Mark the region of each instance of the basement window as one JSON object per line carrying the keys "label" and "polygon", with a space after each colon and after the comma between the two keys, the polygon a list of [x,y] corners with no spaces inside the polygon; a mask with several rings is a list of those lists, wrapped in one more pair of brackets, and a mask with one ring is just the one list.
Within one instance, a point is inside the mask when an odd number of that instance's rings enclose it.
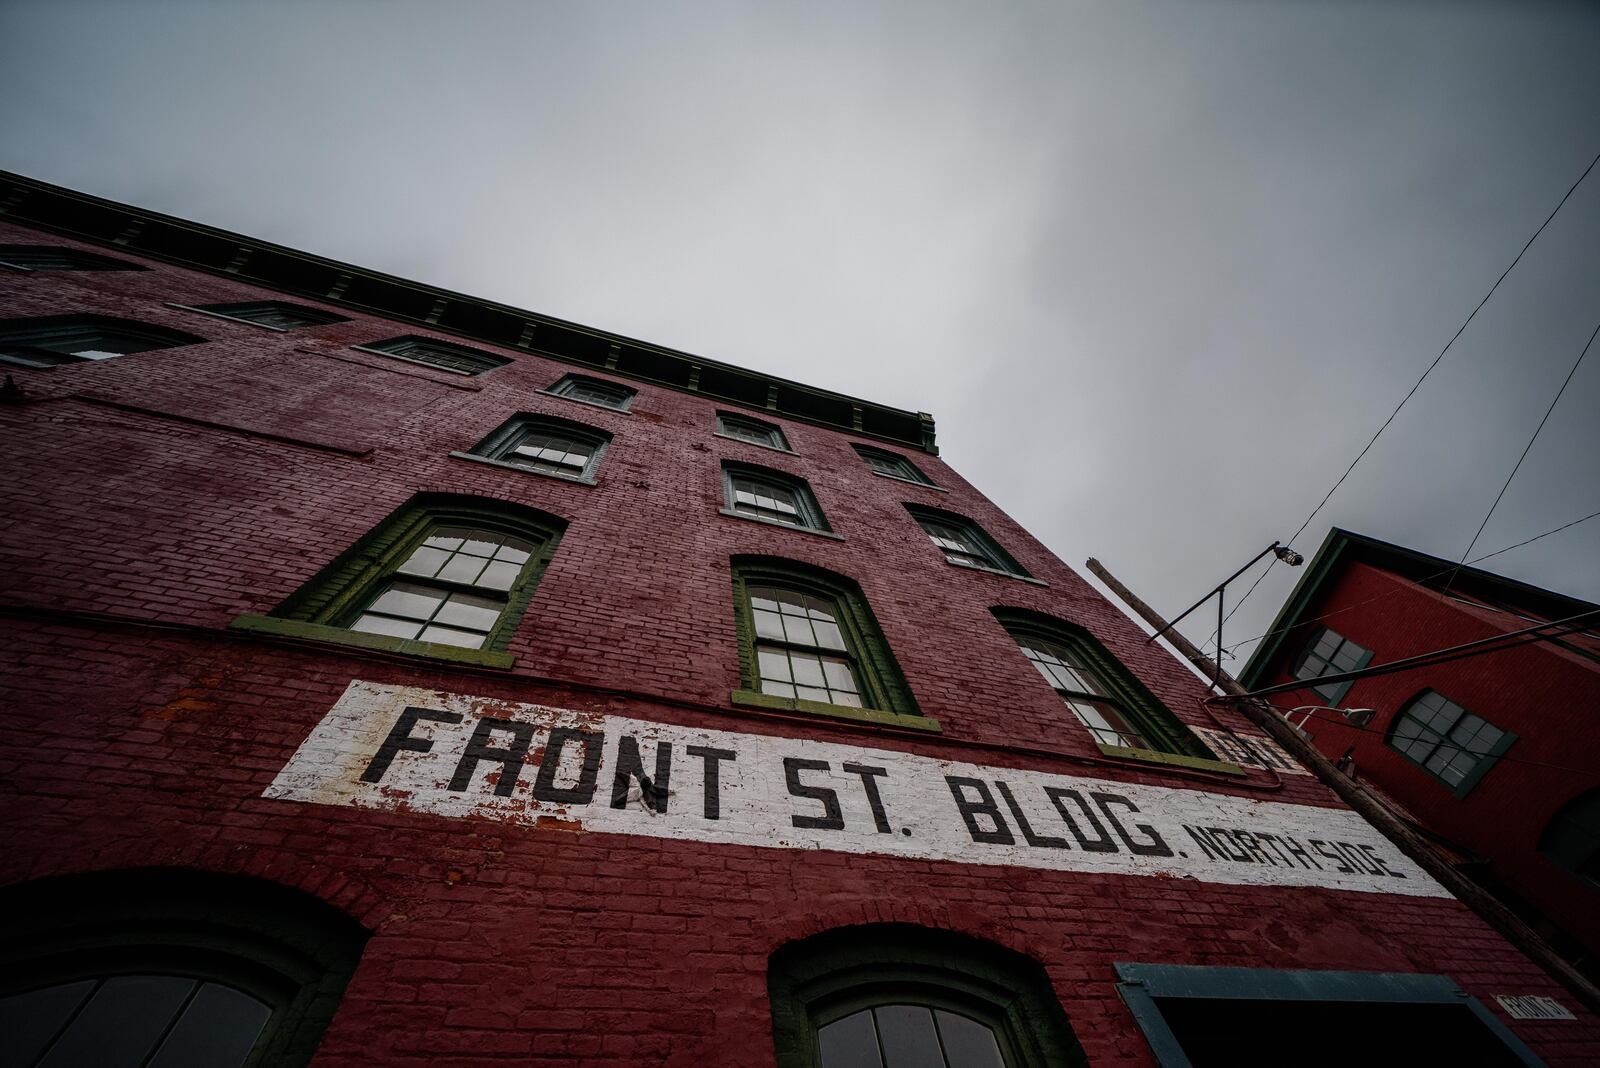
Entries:
{"label": "basement window", "polygon": [[1443,975],[1254,969],[1118,963],[1119,990],[1162,1068],[1275,1068],[1288,1064],[1319,1068],[1358,1064],[1407,1065],[1468,1064],[1483,1068],[1520,1068],[1543,1063],[1478,1001]]}

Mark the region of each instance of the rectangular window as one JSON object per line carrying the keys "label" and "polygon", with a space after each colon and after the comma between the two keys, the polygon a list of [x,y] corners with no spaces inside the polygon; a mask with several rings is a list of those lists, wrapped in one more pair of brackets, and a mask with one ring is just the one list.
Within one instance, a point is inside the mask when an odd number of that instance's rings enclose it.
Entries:
{"label": "rectangular window", "polygon": [[559,380],[547,391],[552,394],[583,403],[620,411],[628,411],[637,391],[616,383],[579,375],[566,375]]}
{"label": "rectangular window", "polygon": [[537,548],[533,543],[506,535],[459,527],[439,527],[430,533],[350,625],[351,630],[477,649],[481,647],[507,606],[506,592],[510,590]]}
{"label": "rectangular window", "polygon": [[577,423],[552,417],[523,415],[509,420],[481,442],[468,454],[454,454],[468,458],[484,458],[567,480],[593,483],[603,453],[612,438],[609,433]]}
{"label": "rectangular window", "polygon": [[413,336],[404,336],[355,346],[358,350],[369,351],[463,375],[478,375],[512,362],[507,358],[438,340]]}
{"label": "rectangular window", "polygon": [[857,444],[852,447],[872,471],[879,475],[927,486],[934,485],[929,478],[908,459],[888,451]]}
{"label": "rectangular window", "polygon": [[769,586],[750,586],[748,590],[751,606],[761,691],[775,695],[857,707],[862,705],[860,690],[833,604],[821,598]]}
{"label": "rectangular window", "polygon": [[[1291,673],[1295,679],[1310,679],[1330,674],[1337,674],[1358,670],[1370,663],[1373,653],[1326,627],[1322,627],[1307,644]],[[1353,681],[1324,683],[1310,688],[1330,704],[1340,701],[1353,685]]]}
{"label": "rectangular window", "polygon": [[829,529],[818,504],[803,480],[777,472],[740,465],[724,464],[725,512],[743,517],[812,531],[825,532]]}

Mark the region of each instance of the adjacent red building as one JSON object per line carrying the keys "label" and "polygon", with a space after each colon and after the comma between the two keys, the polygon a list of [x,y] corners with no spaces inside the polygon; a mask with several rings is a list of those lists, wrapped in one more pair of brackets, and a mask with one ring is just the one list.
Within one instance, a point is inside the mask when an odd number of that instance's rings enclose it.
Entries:
{"label": "adjacent red building", "polygon": [[938,457],[932,419],[19,178],[0,175],[0,422],[6,441],[1,582],[7,697],[0,754],[9,811],[0,858],[0,1062],[84,1065],[952,1065],[1589,1064],[1600,1058],[1600,1020],[1234,711],[1203,706],[1204,685]]}
{"label": "adjacent red building", "polygon": [[[1313,738],[1324,754],[1347,761],[1350,774],[1379,788],[1397,811],[1436,838],[1474,879],[1495,893],[1589,975],[1600,975],[1600,733],[1600,621],[1583,616],[1600,606],[1336,528],[1327,539],[1244,670],[1240,681],[1252,688],[1385,663],[1574,617],[1588,626],[1517,646],[1382,676],[1312,686],[1273,697]],[[1317,705],[1364,710],[1346,716]]]}

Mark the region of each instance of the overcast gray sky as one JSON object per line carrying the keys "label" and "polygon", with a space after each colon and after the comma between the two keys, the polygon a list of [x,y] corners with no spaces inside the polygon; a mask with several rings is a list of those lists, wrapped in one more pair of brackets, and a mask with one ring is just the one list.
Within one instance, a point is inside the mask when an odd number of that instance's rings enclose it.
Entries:
{"label": "overcast gray sky", "polygon": [[[1273,539],[1293,532],[1600,148],[1600,5],[1522,2],[840,3],[189,3],[2,0],[0,4],[0,166],[48,181],[905,408],[934,413],[944,457],[1072,565],[1093,554],[1157,607],[1174,614]],[[1600,169],[1596,169],[1296,547],[1310,554],[1332,523],[1451,558],[1459,557],[1600,315]],[[1475,557],[1600,509],[1600,352],[1589,353],[1477,546]],[[1600,518],[1485,564],[1522,580],[1600,600]],[[1279,566],[1230,625],[1230,642],[1262,632],[1298,573]]]}

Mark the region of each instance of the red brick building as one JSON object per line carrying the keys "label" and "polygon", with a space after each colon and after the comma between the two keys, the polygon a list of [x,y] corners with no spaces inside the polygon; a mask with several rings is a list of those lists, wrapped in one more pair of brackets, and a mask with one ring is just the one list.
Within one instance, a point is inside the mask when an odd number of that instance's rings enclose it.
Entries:
{"label": "red brick building", "polygon": [[[1594,728],[1600,712],[1600,623],[1591,618],[1586,627],[1552,638],[1400,672],[1282,693],[1272,699],[1284,709],[1321,705],[1368,710],[1350,717],[1314,706],[1294,715],[1327,756],[1349,760],[1352,775],[1381,789],[1398,812],[1434,836],[1475,880],[1498,895],[1587,973],[1600,976],[1600,736]],[[1596,605],[1337,528],[1331,532],[1245,669],[1240,681],[1252,689],[1402,659],[1596,611]]]}
{"label": "red brick building", "polygon": [[[938,1065],[1585,1064],[1600,1059],[1600,1019],[1234,712],[1202,706],[1203,684],[938,457],[931,419],[9,176],[0,181],[0,361],[4,361],[6,716],[0,1035],[7,1063],[418,1065]],[[1549,1019],[1515,1019],[1498,997],[1550,998]]]}

